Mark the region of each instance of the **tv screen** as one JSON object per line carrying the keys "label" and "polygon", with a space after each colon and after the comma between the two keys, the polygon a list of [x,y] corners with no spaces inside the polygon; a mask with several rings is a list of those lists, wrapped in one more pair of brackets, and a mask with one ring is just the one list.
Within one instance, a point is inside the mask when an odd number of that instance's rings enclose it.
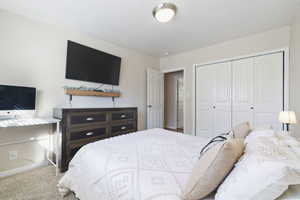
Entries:
{"label": "tv screen", "polygon": [[36,94],[36,90],[35,88],[25,87],[14,86],[0,85],[0,110],[35,110]]}
{"label": "tv screen", "polygon": [[119,85],[119,76],[120,72],[121,58],[98,50],[88,47],[68,40],[67,57],[66,78],[71,79],[85,81],[100,83],[114,85]]}

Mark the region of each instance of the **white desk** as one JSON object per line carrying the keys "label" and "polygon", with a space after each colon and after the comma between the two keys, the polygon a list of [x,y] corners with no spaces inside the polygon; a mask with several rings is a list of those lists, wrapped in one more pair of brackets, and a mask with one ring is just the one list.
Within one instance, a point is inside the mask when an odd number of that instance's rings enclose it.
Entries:
{"label": "white desk", "polygon": [[47,148],[47,159],[56,169],[56,175],[58,175],[59,171],[58,165],[59,163],[59,159],[60,151],[59,153],[60,135],[60,121],[59,119],[49,118],[31,118],[27,119],[16,119],[0,120],[0,128],[19,127],[31,126],[35,126],[51,124],[56,124],[56,129],[55,133],[50,136],[49,134],[49,149],[51,144],[52,146],[53,144],[54,139],[56,140],[56,144],[54,149],[55,157],[55,163],[51,160],[50,155],[51,152]]}

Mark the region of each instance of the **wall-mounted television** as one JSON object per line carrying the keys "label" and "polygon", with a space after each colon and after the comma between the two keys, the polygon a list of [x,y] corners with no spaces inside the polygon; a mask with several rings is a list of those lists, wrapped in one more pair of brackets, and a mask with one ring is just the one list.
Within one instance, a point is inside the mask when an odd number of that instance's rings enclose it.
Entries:
{"label": "wall-mounted television", "polygon": [[76,43],[77,42],[68,41],[67,53],[66,76],[67,79],[79,80],[84,81],[100,83],[105,84],[115,85],[119,85],[120,68],[121,64],[121,58],[89,47]]}
{"label": "wall-mounted television", "polygon": [[7,112],[19,110],[19,111],[26,110],[35,110],[36,102],[36,88],[18,86],[0,85],[0,114]]}

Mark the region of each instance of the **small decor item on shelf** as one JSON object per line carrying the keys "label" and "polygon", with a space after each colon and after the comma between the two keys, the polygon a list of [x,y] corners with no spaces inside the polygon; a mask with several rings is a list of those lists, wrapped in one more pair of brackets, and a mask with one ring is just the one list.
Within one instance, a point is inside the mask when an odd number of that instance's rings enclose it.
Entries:
{"label": "small decor item on shelf", "polygon": [[296,124],[297,122],[296,115],[294,111],[281,111],[279,115],[279,120],[282,124],[283,122],[283,125],[286,125],[286,129],[288,133],[289,132],[289,128],[290,124]]}

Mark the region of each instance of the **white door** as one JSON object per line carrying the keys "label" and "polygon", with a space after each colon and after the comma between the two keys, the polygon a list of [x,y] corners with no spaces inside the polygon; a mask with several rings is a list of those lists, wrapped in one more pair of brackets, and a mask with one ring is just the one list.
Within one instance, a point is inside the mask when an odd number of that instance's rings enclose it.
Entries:
{"label": "white door", "polygon": [[214,119],[213,110],[214,103],[215,85],[215,71],[214,67],[210,66],[205,66],[203,67],[197,67],[196,70],[196,117],[195,123],[196,129],[196,136],[209,137],[211,137],[214,130],[213,129],[213,117]]}
{"label": "white door", "polygon": [[231,128],[231,66],[230,61],[226,63],[222,63],[205,66],[196,68],[196,135],[204,137],[212,137],[218,134],[229,132]]}
{"label": "white door", "polygon": [[232,83],[233,87],[232,102],[232,123],[233,127],[240,123],[248,121],[253,127],[253,120],[254,115],[253,111],[254,107],[254,69],[254,58],[248,58],[246,59],[238,60],[232,62],[232,76],[233,80]]}
{"label": "white door", "polygon": [[148,129],[155,128],[163,128],[163,124],[164,98],[164,80],[163,75],[160,71],[149,68],[147,70],[147,127]]}
{"label": "white door", "polygon": [[215,73],[215,89],[214,108],[214,129],[213,136],[219,135],[220,134],[229,132],[231,129],[231,87],[231,80],[232,82],[231,73],[231,62],[225,62],[227,63],[222,63],[214,65]]}
{"label": "white door", "polygon": [[283,110],[283,53],[277,53],[268,55],[256,57],[254,59],[254,127],[263,127],[270,126],[277,130],[281,130],[281,125],[278,120],[278,115],[281,110]]}

